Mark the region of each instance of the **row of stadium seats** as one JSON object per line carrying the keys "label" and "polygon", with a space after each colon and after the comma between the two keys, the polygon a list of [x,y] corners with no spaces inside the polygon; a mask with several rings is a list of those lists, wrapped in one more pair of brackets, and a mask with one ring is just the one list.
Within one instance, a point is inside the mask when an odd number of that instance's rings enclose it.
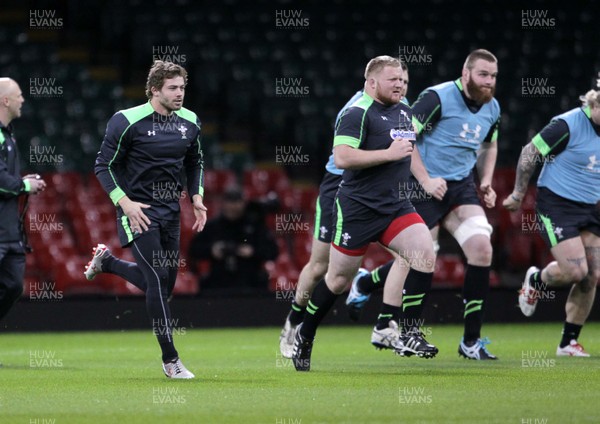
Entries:
{"label": "row of stadium seats", "polygon": [[[114,207],[93,174],[84,175],[76,173],[56,173],[44,175],[49,187],[41,194],[30,198],[26,224],[34,254],[27,256],[27,286],[40,287],[32,283],[44,281],[52,282],[57,290],[69,294],[109,294],[126,295],[141,294],[130,284],[125,284],[117,276],[101,275],[93,285],[85,281],[81,272],[90,257],[90,248],[100,241],[109,245],[116,255],[128,260],[133,260],[129,250],[120,248],[117,237]],[[279,258],[266,266],[270,274],[269,290],[278,290],[295,285],[300,271],[310,256],[315,203],[318,192],[317,187],[295,187],[280,168],[247,170],[244,174],[242,186],[248,199],[257,199],[270,193],[276,193],[280,200],[279,210],[267,213],[267,224],[275,235],[280,251]],[[519,272],[533,264],[544,264],[551,258],[540,237],[534,234],[527,225],[534,213],[534,189],[530,190],[525,198],[522,211],[511,213],[498,206],[510,192],[514,179],[514,171],[510,169],[497,169],[493,184],[498,194],[497,207],[487,212],[494,231],[492,240],[496,253],[494,269]],[[434,284],[438,287],[460,287],[464,276],[463,257],[456,251],[442,251],[437,260]],[[236,174],[227,170],[205,170],[205,201],[211,218],[220,210],[220,193],[237,181]],[[182,258],[187,256],[187,248],[193,236],[191,228],[195,219],[187,199],[181,198],[181,218],[182,222],[181,243]],[[388,261],[392,256],[382,248],[374,244],[369,249],[364,261],[364,267],[371,269]],[[187,266],[182,268],[176,292],[191,294],[198,292],[197,276],[188,271]],[[278,215],[295,213],[305,225],[301,231],[285,231],[277,226]],[[493,272],[492,284],[500,284],[498,273]],[[206,270],[206,264],[198,263],[196,269]]]}
{"label": "row of stadium seats", "polygon": [[[24,4],[8,11],[0,29],[0,42],[18,47],[0,52],[0,65],[5,73],[20,82],[27,99],[18,127],[18,139],[28,146],[37,137],[43,145],[56,146],[65,157],[53,170],[85,170],[91,166],[108,119],[115,111],[142,102],[144,75],[156,49],[175,49],[190,73],[189,106],[207,123],[206,115],[218,117],[220,143],[236,142],[236,138],[227,135],[227,129],[241,122],[244,127],[255,160],[273,160],[272,150],[262,150],[285,138],[292,145],[303,145],[308,153],[324,155],[323,142],[330,143],[332,122],[338,110],[361,83],[364,63],[376,54],[399,54],[399,48],[423,49],[425,63],[410,63],[411,81],[408,96],[412,101],[426,86],[457,77],[466,52],[475,46],[467,42],[470,34],[477,33],[477,39],[498,56],[503,71],[499,79],[497,95],[503,109],[501,138],[499,160],[503,164],[514,162],[520,146],[527,142],[533,129],[538,130],[559,110],[571,108],[584,88],[580,82],[595,68],[594,57],[585,53],[595,50],[595,42],[582,28],[593,20],[589,11],[570,10],[561,14],[560,23],[549,31],[522,28],[519,11],[504,10],[491,0],[480,1],[480,18],[467,29],[451,24],[462,20],[461,6],[471,7],[465,0],[448,4],[436,2],[437,15],[421,14],[417,16],[408,8],[388,1],[389,14],[365,8],[356,14],[336,2],[326,5],[313,0],[296,9],[285,2],[250,5],[238,0],[203,5],[201,11],[193,10],[192,1],[182,0],[158,16],[152,11],[162,3],[157,0],[143,3],[132,0],[120,2],[118,8],[102,8],[99,2],[71,5],[63,17],[66,22],[75,22],[77,15],[86,16],[96,13],[86,28],[68,25],[57,31],[27,30],[29,11]],[[301,78],[311,95],[301,98],[287,98],[274,95],[277,78]],[[549,77],[547,87],[557,90],[551,101],[543,97],[527,97],[522,94],[522,77]],[[29,95],[29,79],[33,78],[54,78],[63,91],[61,96],[37,98]],[[276,11],[299,14],[306,20],[307,28],[280,28],[277,23]],[[509,47],[482,31],[491,21],[498,22],[506,38],[520,40]],[[63,40],[86,40],[93,42],[94,49],[65,48]],[[559,18],[539,0],[530,5],[547,11],[554,18]],[[104,63],[109,72],[96,72],[97,63]],[[572,53],[577,55],[578,66],[561,66],[573,62]],[[451,40],[457,48],[447,49],[447,40]],[[122,43],[124,33],[129,35],[130,43]],[[351,55],[347,54],[348,45],[356,46]],[[212,161],[213,153],[207,150],[207,159]],[[150,22],[156,31],[146,31]],[[122,16],[135,16],[130,20],[123,20]],[[571,85],[561,81],[578,81]],[[233,159],[222,166],[229,167]]]}

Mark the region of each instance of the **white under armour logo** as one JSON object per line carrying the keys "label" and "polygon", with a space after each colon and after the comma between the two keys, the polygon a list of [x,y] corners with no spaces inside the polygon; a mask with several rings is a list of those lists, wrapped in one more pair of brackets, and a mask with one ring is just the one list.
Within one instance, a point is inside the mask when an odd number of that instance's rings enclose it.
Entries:
{"label": "white under armour logo", "polygon": [[[460,137],[463,139],[470,141],[478,141],[478,140],[480,136],[481,129],[482,129],[480,125],[476,125],[475,129],[470,129],[468,123],[465,123],[462,125],[463,131],[460,132]],[[467,135],[469,134],[473,135],[469,138]]]}
{"label": "white under armour logo", "polygon": [[154,130],[152,131],[147,131],[147,135],[150,136],[154,136],[156,135]]}
{"label": "white under armour logo", "polygon": [[600,160],[596,160],[596,155],[593,155],[589,157],[589,159],[590,163],[588,164],[586,168],[590,170],[594,170],[594,167],[599,164],[600,164]]}
{"label": "white under armour logo", "polygon": [[389,119],[387,117],[383,116],[381,116],[382,120],[386,121]]}

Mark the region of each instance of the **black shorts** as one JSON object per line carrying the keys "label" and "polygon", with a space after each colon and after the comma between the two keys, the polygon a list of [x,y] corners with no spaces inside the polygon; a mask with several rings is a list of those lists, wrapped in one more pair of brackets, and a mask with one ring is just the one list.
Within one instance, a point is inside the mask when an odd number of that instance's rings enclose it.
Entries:
{"label": "black shorts", "polygon": [[[160,229],[167,223],[180,220],[178,211],[177,213],[162,207],[151,206],[151,208],[143,209],[144,214],[150,219],[150,224],[148,224],[148,231]],[[117,231],[120,243],[122,247],[126,247],[139,237],[142,234],[133,231],[130,225],[129,220],[120,207],[117,207]]]}
{"label": "black shorts", "polygon": [[549,247],[552,248],[562,241],[580,236],[581,231],[588,231],[600,237],[600,212],[597,206],[574,201],[561,197],[545,187],[539,187],[537,191],[536,212],[540,223],[539,227],[541,236]]}
{"label": "black shorts", "polygon": [[325,243],[330,243],[332,238],[333,222],[334,200],[340,183],[342,179],[342,175],[336,175],[329,172],[326,172],[319,188],[319,195],[316,202],[316,209],[314,229],[314,238]]}
{"label": "black shorts", "polygon": [[472,173],[461,181],[447,181],[447,191],[443,199],[439,201],[425,191],[414,177],[410,177],[409,184],[410,190],[405,194],[414,206],[416,210],[421,216],[430,230],[441,222],[446,216],[450,212],[457,207],[463,205],[481,205],[477,192],[473,174]]}
{"label": "black shorts", "polygon": [[342,195],[338,195],[335,200],[334,227],[332,245],[338,250],[350,256],[357,256],[364,255],[370,243],[378,241],[387,246],[396,235],[409,226],[418,223],[423,223],[422,219],[416,212],[411,203],[407,201],[402,202],[394,214],[382,214],[373,209]]}

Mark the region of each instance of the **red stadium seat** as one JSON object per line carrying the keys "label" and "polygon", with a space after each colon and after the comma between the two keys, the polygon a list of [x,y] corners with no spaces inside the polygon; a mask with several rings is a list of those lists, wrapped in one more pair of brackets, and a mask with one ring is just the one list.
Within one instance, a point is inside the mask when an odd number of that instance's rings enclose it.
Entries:
{"label": "red stadium seat", "polygon": [[179,271],[173,293],[177,295],[193,295],[197,294],[199,290],[198,279],[193,273],[185,271]]}
{"label": "red stadium seat", "polygon": [[223,170],[207,169],[204,173],[204,187],[207,197],[216,195],[221,193],[228,187],[236,184],[237,180],[236,175],[231,171],[227,170]]}
{"label": "red stadium seat", "polygon": [[500,202],[504,200],[504,198],[512,192],[514,185],[515,178],[516,172],[514,168],[499,168],[495,170],[492,185],[497,194],[497,198],[498,198]]}
{"label": "red stadium seat", "polygon": [[[311,252],[312,247],[313,237],[312,233],[304,232],[294,234],[293,242],[293,250],[291,255],[297,268],[302,269],[308,262],[310,258]],[[280,249],[281,252],[281,246]]]}
{"label": "red stadium seat", "polygon": [[280,168],[275,168],[271,169],[253,169],[244,171],[243,186],[245,191],[255,197],[264,195],[274,190],[280,197],[290,186],[290,182],[284,170]]}
{"label": "red stadium seat", "polygon": [[464,280],[464,265],[463,260],[459,255],[451,254],[442,254],[437,256],[433,282],[433,287],[462,287]]}

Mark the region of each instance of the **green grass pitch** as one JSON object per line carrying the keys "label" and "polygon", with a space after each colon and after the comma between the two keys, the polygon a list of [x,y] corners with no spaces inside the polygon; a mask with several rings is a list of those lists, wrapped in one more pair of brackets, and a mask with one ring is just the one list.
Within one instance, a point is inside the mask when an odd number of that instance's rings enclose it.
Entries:
{"label": "green grass pitch", "polygon": [[457,326],[432,326],[428,339],[441,349],[435,359],[401,358],[388,351],[376,351],[370,344],[370,328],[366,326],[342,327],[325,326],[320,329],[314,346],[311,372],[296,373],[290,361],[280,357],[278,350],[278,328],[182,330],[176,336],[176,344],[184,363],[198,378],[188,381],[167,380],[162,374],[158,348],[151,331],[21,334],[1,334],[0,340],[0,423],[46,424],[83,423],[238,423],[302,424],[317,423],[514,423],[519,424],[600,422],[600,409],[596,404],[600,386],[600,324],[590,323],[584,329],[580,339],[593,358],[556,358],[555,351],[561,329],[561,323],[547,324],[485,325],[485,333],[492,341],[490,350],[501,358],[495,362],[469,361],[458,357],[456,352],[462,329]]}

